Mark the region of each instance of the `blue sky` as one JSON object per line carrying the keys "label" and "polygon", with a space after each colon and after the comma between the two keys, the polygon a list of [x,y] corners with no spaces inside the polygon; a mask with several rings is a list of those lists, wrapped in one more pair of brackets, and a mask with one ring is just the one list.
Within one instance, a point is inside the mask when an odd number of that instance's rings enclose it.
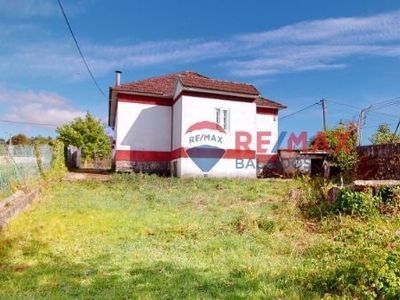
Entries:
{"label": "blue sky", "polygon": [[357,120],[361,109],[371,106],[366,115],[363,133],[363,144],[368,143],[368,139],[380,123],[387,122],[394,131],[400,116],[400,3],[396,0],[356,0],[348,1],[294,0],[268,1],[256,0],[238,1],[193,0],[189,1],[173,0],[166,1],[148,0],[122,1],[91,0],[61,1],[81,50],[100,89],[96,85],[84,64],[65,21],[57,0],[0,0],[0,137],[6,138],[21,132],[28,136],[47,135],[56,136],[55,128],[89,112],[107,122],[108,108],[108,91],[115,81],[115,70],[122,70],[122,83],[185,70],[194,71],[213,78],[243,82],[253,84],[263,96],[287,105],[287,109],[280,111],[280,131],[298,132],[307,131],[310,137],[322,128],[322,108],[318,101],[326,98],[328,127],[333,127],[341,121]]}

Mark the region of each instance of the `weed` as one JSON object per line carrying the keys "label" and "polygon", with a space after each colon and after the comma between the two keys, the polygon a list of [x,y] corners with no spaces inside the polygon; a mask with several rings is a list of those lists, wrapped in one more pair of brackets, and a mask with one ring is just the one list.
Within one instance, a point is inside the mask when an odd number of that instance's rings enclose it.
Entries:
{"label": "weed", "polygon": [[309,299],[376,298],[395,299],[399,297],[399,220],[395,218],[371,218],[366,222],[343,213],[337,216],[327,213],[323,215],[322,194],[300,189],[310,202],[320,203],[321,216],[312,220],[304,219],[305,214],[300,214],[298,204],[285,198],[290,189],[299,189],[302,183],[298,181],[201,178],[176,179],[140,174],[116,174],[108,181],[97,182],[89,180],[70,182],[56,182],[28,209],[10,222],[0,236],[0,299],[28,298],[33,299],[178,299]]}
{"label": "weed", "polygon": [[337,198],[332,205],[331,209],[335,214],[341,213],[348,214],[353,216],[357,216],[364,219],[377,215],[378,211],[377,210],[378,203],[380,202],[380,198],[373,195],[371,190],[363,192],[354,191],[346,188],[341,190]]}

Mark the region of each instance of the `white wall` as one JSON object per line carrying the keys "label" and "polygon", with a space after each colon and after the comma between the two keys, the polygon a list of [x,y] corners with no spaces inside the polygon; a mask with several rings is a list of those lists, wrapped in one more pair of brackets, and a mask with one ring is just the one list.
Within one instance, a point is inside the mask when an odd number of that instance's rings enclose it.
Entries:
{"label": "white wall", "polygon": [[[186,149],[206,144],[215,146],[222,149],[235,150],[236,144],[236,132],[240,131],[249,133],[252,138],[249,144],[249,149],[256,152],[256,105],[253,103],[204,98],[189,96],[182,96],[182,119],[181,146]],[[222,176],[245,177],[253,178],[256,176],[255,159],[253,161],[254,168],[237,168],[236,159],[220,159],[209,172],[203,172],[190,158],[184,158],[180,160],[178,176],[186,177],[187,176],[202,176],[206,173],[209,176],[217,177]],[[208,141],[201,140],[197,141],[189,141],[197,132],[187,133],[187,129],[192,125],[199,122],[206,121],[215,122],[215,108],[225,108],[229,109],[229,127],[225,134],[212,130],[205,129],[197,131],[201,134],[210,135],[214,134],[218,136],[222,142]]]}
{"label": "white wall", "polygon": [[117,117],[117,125],[115,130],[116,138],[116,146],[117,150],[166,151],[171,151],[171,107],[167,106],[160,106],[136,103],[124,102],[118,102]]}
{"label": "white wall", "polygon": [[172,109],[173,110],[172,129],[173,134],[172,139],[172,151],[181,147],[181,143],[182,131],[183,131],[182,126],[182,100],[178,99],[175,103]]}
{"label": "white wall", "polygon": [[[278,138],[278,116],[263,114],[257,114],[257,131],[260,136],[261,134],[263,141],[269,141],[269,145],[267,144],[259,145],[258,149],[257,154],[272,154],[272,150]],[[270,132],[271,134],[269,137],[266,132]]]}
{"label": "white wall", "polygon": [[[185,138],[185,132],[193,123],[204,121],[210,121],[215,122],[215,108],[230,108],[230,126],[225,140],[224,141],[226,148],[235,149],[235,135],[237,131],[246,131],[252,134],[255,134],[256,128],[256,121],[255,117],[256,113],[256,107],[254,103],[248,103],[244,102],[202,98],[196,97],[183,96],[182,109],[182,146],[187,147],[189,142]],[[254,137],[249,147],[254,150],[256,149],[256,141]]]}

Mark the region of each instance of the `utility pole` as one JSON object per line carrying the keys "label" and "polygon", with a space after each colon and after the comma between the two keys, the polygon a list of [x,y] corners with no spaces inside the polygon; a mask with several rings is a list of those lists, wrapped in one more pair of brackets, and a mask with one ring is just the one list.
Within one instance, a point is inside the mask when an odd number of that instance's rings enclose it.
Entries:
{"label": "utility pole", "polygon": [[321,99],[320,102],[322,106],[323,120],[323,130],[325,131],[327,130],[326,119],[326,101],[325,99]]}
{"label": "utility pole", "polygon": [[362,127],[363,127],[366,115],[366,112],[373,106],[371,105],[367,107],[362,109],[359,115],[357,130],[357,138],[356,145],[359,146],[361,145],[362,131]]}

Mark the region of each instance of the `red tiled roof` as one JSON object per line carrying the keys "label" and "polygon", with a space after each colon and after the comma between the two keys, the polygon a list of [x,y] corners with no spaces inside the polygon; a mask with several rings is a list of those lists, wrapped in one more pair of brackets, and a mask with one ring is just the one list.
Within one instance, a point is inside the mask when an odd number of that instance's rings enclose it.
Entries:
{"label": "red tiled roof", "polygon": [[256,96],[260,94],[254,86],[247,84],[221,80],[212,79],[197,73],[188,71],[171,74],[132,82],[113,87],[114,90],[138,93],[144,93],[167,96],[171,96],[174,92],[177,80],[181,81],[183,86],[189,88],[195,88],[223,92],[245,94]]}
{"label": "red tiled roof", "polygon": [[263,107],[277,109],[283,109],[287,107],[281,104],[266,98],[261,97],[257,97],[254,102],[255,102],[258,107]]}
{"label": "red tiled roof", "polygon": [[219,80],[209,78],[195,73],[190,72],[186,72],[178,75],[184,87],[204,89],[212,90],[225,92],[245,94],[254,95],[259,95],[259,91],[252,85],[248,84],[229,81]]}
{"label": "red tiled roof", "polygon": [[114,86],[113,89],[120,91],[132,92],[153,94],[162,95],[172,95],[174,91],[178,75],[175,74],[168,75],[141,80],[119,85],[120,86]]}

